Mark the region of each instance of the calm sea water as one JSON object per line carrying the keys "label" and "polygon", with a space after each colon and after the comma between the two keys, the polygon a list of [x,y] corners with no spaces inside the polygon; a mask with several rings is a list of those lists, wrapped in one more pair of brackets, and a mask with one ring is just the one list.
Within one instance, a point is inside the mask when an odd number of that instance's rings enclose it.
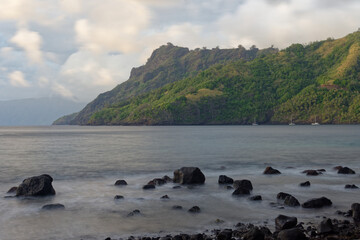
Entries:
{"label": "calm sea water", "polygon": [[[43,239],[103,239],[108,236],[112,237],[173,232],[195,232],[207,229],[232,226],[238,222],[249,222],[257,224],[266,224],[271,228],[274,224],[274,219],[278,214],[293,215],[304,221],[318,222],[321,216],[335,217],[335,210],[348,210],[352,202],[358,202],[360,190],[344,190],[344,184],[360,184],[359,174],[348,176],[338,175],[332,168],[338,165],[348,166],[360,173],[360,126],[206,126],[146,127],[60,127],[53,127],[38,127],[0,128],[0,239],[12,240]],[[26,177],[49,173],[54,179],[53,185],[57,193],[55,197],[35,199],[24,199],[4,198],[8,189],[19,184]],[[172,176],[174,170],[183,166],[196,166],[202,169],[206,177],[206,185],[190,188],[173,189],[174,184],[168,184],[149,191],[142,190],[142,186],[152,179],[166,175]],[[276,202],[276,194],[281,191],[288,192],[298,198],[301,203],[311,198],[325,196],[333,201],[333,207],[314,211],[300,208],[290,208],[280,209],[271,206],[270,202]],[[246,198],[235,198],[231,196],[232,192],[217,184],[217,179],[220,174],[225,174],[235,179],[250,179],[254,187],[253,194],[260,194],[263,198],[262,202],[251,202]],[[42,206],[50,203],[62,203],[67,208],[63,211],[40,211]],[[322,167],[328,171],[321,176],[308,177],[300,172],[306,169],[317,169]],[[278,176],[266,176],[261,173],[268,164],[278,169],[283,173]],[[198,215],[189,214],[186,210],[197,204],[203,211]],[[129,185],[125,187],[117,187],[112,184],[118,179],[125,179]],[[311,188],[300,188],[297,184],[307,180],[311,182]],[[142,215],[127,218],[128,213],[138,208]],[[170,209],[174,205],[182,205],[184,210],[177,211]],[[124,200],[114,201],[114,195],[124,195]],[[171,198],[165,201],[159,198],[166,194]],[[215,224],[216,219],[225,220],[221,225]]]}

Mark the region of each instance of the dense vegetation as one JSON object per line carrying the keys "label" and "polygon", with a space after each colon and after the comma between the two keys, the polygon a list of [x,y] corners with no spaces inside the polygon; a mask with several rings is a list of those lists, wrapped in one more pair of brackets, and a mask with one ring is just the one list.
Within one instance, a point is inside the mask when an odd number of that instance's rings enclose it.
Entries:
{"label": "dense vegetation", "polygon": [[253,59],[260,55],[275,53],[278,49],[270,48],[259,51],[255,46],[248,50],[241,46],[235,49],[223,49],[215,48],[210,50],[205,48],[201,49],[196,49],[191,51],[187,48],[179,47],[169,44],[162,46],[154,51],[144,66],[132,69],[129,80],[119,85],[110,91],[99,95],[95,100],[90,103],[78,114],[74,118],[71,122],[73,124],[88,124],[89,120],[93,113],[106,107],[123,101],[128,99],[161,87],[165,85],[182,79],[186,77],[195,76],[199,71],[204,70],[215,64],[221,63],[225,63],[241,59],[248,61]]}
{"label": "dense vegetation", "polygon": [[[204,68],[197,67],[191,74],[179,74],[167,84],[159,84],[150,91],[133,90],[134,96],[120,99],[111,102],[105,107],[97,108],[87,121],[79,123],[96,125],[111,124],[249,124],[255,120],[261,123],[288,123],[292,118],[295,123],[308,123],[313,122],[316,116],[318,123],[360,123],[360,32],[356,32],[338,40],[330,39],[305,45],[295,44],[279,52],[274,50],[258,51],[249,58],[244,57],[237,61],[217,61],[217,64]],[[171,73],[178,72],[174,64]],[[165,70],[164,74],[168,74],[170,70]],[[161,80],[152,78],[156,82]]]}

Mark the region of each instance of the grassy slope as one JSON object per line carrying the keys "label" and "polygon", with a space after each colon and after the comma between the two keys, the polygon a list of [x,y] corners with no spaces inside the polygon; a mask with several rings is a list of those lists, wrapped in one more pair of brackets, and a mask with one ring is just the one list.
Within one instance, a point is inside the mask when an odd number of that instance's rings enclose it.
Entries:
{"label": "grassy slope", "polygon": [[255,117],[260,123],[287,123],[292,116],[294,121],[298,123],[310,123],[316,115],[319,122],[326,123],[349,123],[360,122],[359,94],[360,86],[360,33],[356,32],[341,39],[317,42],[304,46],[300,44],[294,44],[278,53],[260,56],[252,61],[238,61],[234,63],[219,64],[199,73],[193,77],[189,77],[141,95],[118,102],[99,111],[92,115],[88,124],[229,124],[250,124]]}

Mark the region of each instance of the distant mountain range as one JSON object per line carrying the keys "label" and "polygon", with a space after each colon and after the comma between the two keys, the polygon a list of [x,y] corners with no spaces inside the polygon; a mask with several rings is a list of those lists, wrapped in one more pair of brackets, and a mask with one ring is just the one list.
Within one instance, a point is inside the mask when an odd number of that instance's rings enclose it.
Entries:
{"label": "distant mountain range", "polygon": [[86,104],[84,103],[80,103],[58,97],[52,98],[26,99],[17,100],[5,101],[0,101],[0,126],[32,126],[51,125],[54,120],[65,114],[77,112],[83,108]]}
{"label": "distant mountain range", "polygon": [[248,50],[240,46],[235,49],[198,49],[192,50],[167,44],[154,51],[145,65],[132,70],[129,80],[119,85],[111,91],[101,94],[77,114],[66,118],[66,123],[84,125],[165,125],[188,124],[250,124],[255,120],[260,123],[277,124],[286,124],[292,119],[294,123],[308,124],[316,118],[318,122],[327,124],[350,123],[360,123],[360,32],[356,32],[340,39],[329,39],[308,44],[294,44],[281,51],[271,48],[260,50],[254,46]]}

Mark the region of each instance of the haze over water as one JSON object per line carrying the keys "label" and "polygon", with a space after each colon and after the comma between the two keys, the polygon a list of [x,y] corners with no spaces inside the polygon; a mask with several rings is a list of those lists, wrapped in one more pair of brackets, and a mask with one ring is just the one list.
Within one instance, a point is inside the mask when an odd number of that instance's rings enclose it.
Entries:
{"label": "haze over water", "polygon": [[[164,232],[192,232],[219,227],[233,226],[236,222],[248,222],[273,226],[274,219],[278,214],[293,215],[304,221],[317,221],[318,216],[335,216],[335,210],[347,211],[352,203],[358,201],[359,190],[344,190],[344,184],[353,184],[360,185],[360,126],[332,126],[238,126],[114,127],[38,127],[0,128],[0,215],[0,239],[101,239],[108,236],[112,237]],[[50,174],[54,179],[53,185],[57,193],[54,198],[26,199],[3,198],[9,188],[20,184],[23,179],[44,173]],[[142,186],[152,179],[166,175],[172,177],[173,171],[184,166],[198,166],[206,176],[206,185],[191,188],[172,189],[175,184],[168,184],[149,191],[142,190]],[[281,191],[292,194],[302,203],[311,198],[325,196],[333,201],[333,207],[314,211],[300,208],[290,208],[280,209],[269,206],[271,202],[276,202],[276,194]],[[246,198],[235,198],[231,196],[232,191],[217,184],[218,175],[226,174],[235,179],[250,179],[254,187],[252,195],[262,195],[263,201],[259,203],[251,202]],[[352,176],[338,175],[332,168],[337,165],[348,166],[358,173]],[[49,203],[62,203],[67,208],[63,211],[40,211],[41,206]],[[308,177],[301,173],[303,170],[324,168],[327,172],[320,176]],[[278,176],[266,176],[262,174],[265,167],[270,165],[283,173]],[[203,210],[197,215],[189,214],[186,210],[197,204]],[[117,179],[125,179],[129,185],[124,187],[112,186]],[[128,213],[138,208],[142,215],[127,218]],[[311,182],[311,188],[300,188],[298,184],[307,180]],[[174,205],[182,205],[185,209],[178,211],[170,209]],[[124,195],[124,200],[114,201],[114,195]],[[224,224],[216,225],[215,219],[225,220]],[[164,201],[159,198],[166,194],[171,198]]]}

